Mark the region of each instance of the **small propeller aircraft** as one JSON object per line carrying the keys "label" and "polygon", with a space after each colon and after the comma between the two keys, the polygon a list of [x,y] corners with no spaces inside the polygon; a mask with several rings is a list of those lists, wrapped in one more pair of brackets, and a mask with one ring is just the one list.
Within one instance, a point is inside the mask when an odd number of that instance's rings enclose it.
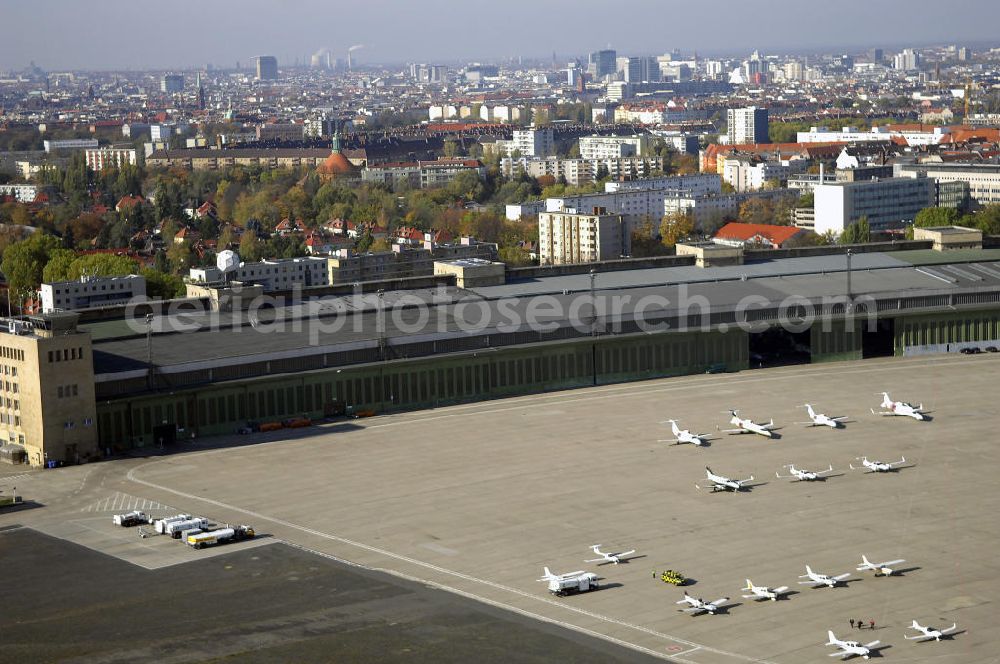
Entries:
{"label": "small propeller aircraft", "polygon": [[[748,478],[741,480],[735,480],[713,473],[710,468],[706,466],[706,479],[713,484],[705,487],[711,489],[713,492],[719,490],[726,490],[739,491],[746,486],[747,483],[754,480],[753,474]],[[696,484],[696,487],[700,489],[704,487]]]}
{"label": "small propeller aircraft", "polygon": [[814,481],[822,478],[825,474],[833,472],[832,464],[827,469],[822,471],[810,471],[796,468],[793,463],[782,467],[789,470],[790,475],[781,475],[776,471],[776,477],[780,479],[787,478],[795,478],[796,481]]}
{"label": "small propeller aircraft", "polygon": [[935,629],[929,626],[921,626],[915,619],[909,628],[922,632],[922,634],[914,636],[908,636],[904,635],[904,639],[923,641],[932,638],[939,642],[942,636],[948,636],[957,629],[957,622],[947,629],[941,630]]}
{"label": "small propeller aircraft", "polygon": [[671,423],[672,434],[676,437],[672,440],[662,440],[657,442],[671,442],[675,444],[680,444],[689,443],[698,446],[703,446],[708,439],[708,434],[693,434],[688,430],[679,428],[676,420],[670,419],[663,423]]}
{"label": "small propeller aircraft", "polygon": [[810,426],[824,426],[836,429],[842,427],[841,423],[847,419],[847,416],[831,417],[821,413],[816,413],[810,404],[804,404],[802,407],[807,409],[808,415],[811,421],[798,423]]}
{"label": "small propeller aircraft", "polygon": [[862,553],[862,562],[857,568],[858,571],[862,571],[869,570],[874,571],[876,576],[882,575],[887,576],[892,575],[894,570],[890,566],[905,562],[905,560],[901,559],[876,563],[870,562]]}
{"label": "small propeller aircraft", "polygon": [[680,604],[688,604],[689,606],[681,610],[689,612],[693,615],[700,613],[707,613],[714,614],[729,598],[725,597],[709,602],[705,602],[701,599],[692,597],[685,593],[684,599],[675,603]]}
{"label": "small propeller aircraft", "polygon": [[887,392],[882,393],[883,400],[881,404],[882,411],[871,410],[872,414],[886,416],[905,416],[922,421],[926,419],[922,404],[915,406],[906,402],[892,400]]}
{"label": "small propeller aircraft", "polygon": [[634,549],[629,551],[610,553],[600,551],[600,544],[590,547],[596,555],[600,556],[600,558],[587,560],[584,562],[595,562],[603,564],[610,563],[617,565],[621,562],[628,562],[627,556],[635,553]]}
{"label": "small propeller aircraft", "polygon": [[[877,473],[894,471],[899,466],[906,463],[905,457],[901,457],[899,461],[887,463],[875,460],[869,460],[864,456],[859,458],[866,473]],[[857,468],[850,464],[850,468],[853,470]]]}
{"label": "small propeller aircraft", "polygon": [[837,646],[840,650],[839,652],[829,653],[831,657],[837,656],[844,658],[855,656],[860,656],[866,660],[870,659],[871,649],[880,643],[879,639],[863,645],[856,641],[844,641],[836,638],[832,630],[828,630],[829,641],[825,645]]}
{"label": "small propeller aircraft", "polygon": [[735,434],[750,433],[772,438],[775,426],[772,418],[767,424],[753,422],[751,418],[743,418],[739,416],[739,411],[731,409],[727,411],[731,416],[730,423],[736,427],[735,429],[720,430],[724,433]]}
{"label": "small propeller aircraft", "polygon": [[751,592],[752,594],[742,596],[742,598],[760,600],[765,599],[775,601],[784,593],[790,589],[786,586],[783,586],[771,589],[766,586],[755,586],[750,579],[746,579],[747,586],[742,590]]}
{"label": "small propeller aircraft", "polygon": [[819,573],[813,572],[807,564],[805,575],[800,575],[799,578],[806,578],[810,580],[806,581],[800,581],[799,584],[817,587],[823,585],[833,588],[840,582],[850,576],[850,572],[836,576],[831,576]]}

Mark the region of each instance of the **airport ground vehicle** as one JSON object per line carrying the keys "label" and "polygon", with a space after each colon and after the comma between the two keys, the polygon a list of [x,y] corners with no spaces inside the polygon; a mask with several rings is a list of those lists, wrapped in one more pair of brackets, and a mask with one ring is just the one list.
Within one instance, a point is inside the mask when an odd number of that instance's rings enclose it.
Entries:
{"label": "airport ground vehicle", "polygon": [[537,580],[547,582],[549,592],[558,596],[562,596],[595,590],[599,587],[597,574],[582,571],[578,571],[562,574],[554,574],[545,566],[543,577]]}
{"label": "airport ground vehicle", "polygon": [[167,517],[153,521],[154,529],[156,533],[161,534],[165,533],[165,529],[170,523],[187,520],[192,518],[192,515],[188,514],[181,514],[170,517]]}
{"label": "airport ground vehicle", "polygon": [[183,531],[195,528],[205,530],[208,526],[209,522],[207,518],[201,517],[195,517],[187,520],[176,521],[166,525],[163,532],[175,539],[180,539]]}
{"label": "airport ground vehicle", "polygon": [[687,580],[685,576],[678,571],[669,569],[662,572],[660,576],[661,581],[674,585],[681,586],[685,585]]}
{"label": "airport ground vehicle", "polygon": [[238,542],[255,537],[255,532],[252,527],[245,525],[238,525],[215,530],[197,533],[188,535],[185,542],[196,549],[232,542]]}
{"label": "airport ground vehicle", "polygon": [[149,517],[144,513],[140,511],[130,511],[130,512],[113,515],[113,523],[118,526],[129,527],[150,523]]}

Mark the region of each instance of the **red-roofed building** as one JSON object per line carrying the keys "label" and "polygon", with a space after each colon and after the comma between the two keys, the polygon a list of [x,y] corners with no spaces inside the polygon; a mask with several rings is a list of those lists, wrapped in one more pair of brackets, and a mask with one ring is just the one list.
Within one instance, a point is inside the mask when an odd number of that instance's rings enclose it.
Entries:
{"label": "red-roofed building", "polygon": [[120,213],[124,210],[130,210],[135,207],[135,206],[144,202],[143,196],[126,195],[121,198],[115,206],[115,210]]}
{"label": "red-roofed building", "polygon": [[730,222],[721,228],[711,240],[715,243],[729,246],[746,247],[782,248],[805,233],[803,229],[792,226],[787,226]]}

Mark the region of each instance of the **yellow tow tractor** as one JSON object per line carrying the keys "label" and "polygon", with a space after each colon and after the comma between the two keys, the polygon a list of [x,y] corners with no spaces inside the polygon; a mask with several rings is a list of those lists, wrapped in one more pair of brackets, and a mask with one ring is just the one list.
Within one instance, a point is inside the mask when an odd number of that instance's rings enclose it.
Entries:
{"label": "yellow tow tractor", "polygon": [[669,569],[660,573],[660,580],[666,583],[678,586],[681,586],[685,584],[687,580],[685,576],[679,571]]}

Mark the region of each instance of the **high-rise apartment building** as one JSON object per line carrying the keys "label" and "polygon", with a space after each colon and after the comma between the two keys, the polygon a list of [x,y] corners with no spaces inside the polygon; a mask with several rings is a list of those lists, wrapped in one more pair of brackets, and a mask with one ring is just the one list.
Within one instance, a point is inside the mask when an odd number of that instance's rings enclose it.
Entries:
{"label": "high-rise apartment building", "polygon": [[629,254],[631,226],[622,216],[604,213],[590,214],[579,214],[571,212],[544,212],[539,214],[539,258],[541,265],[552,264],[584,263],[616,259]]}
{"label": "high-rise apartment building", "polygon": [[738,109],[728,109],[727,113],[728,135],[729,144],[750,144],[769,143],[768,112],[766,108],[749,107]]}

